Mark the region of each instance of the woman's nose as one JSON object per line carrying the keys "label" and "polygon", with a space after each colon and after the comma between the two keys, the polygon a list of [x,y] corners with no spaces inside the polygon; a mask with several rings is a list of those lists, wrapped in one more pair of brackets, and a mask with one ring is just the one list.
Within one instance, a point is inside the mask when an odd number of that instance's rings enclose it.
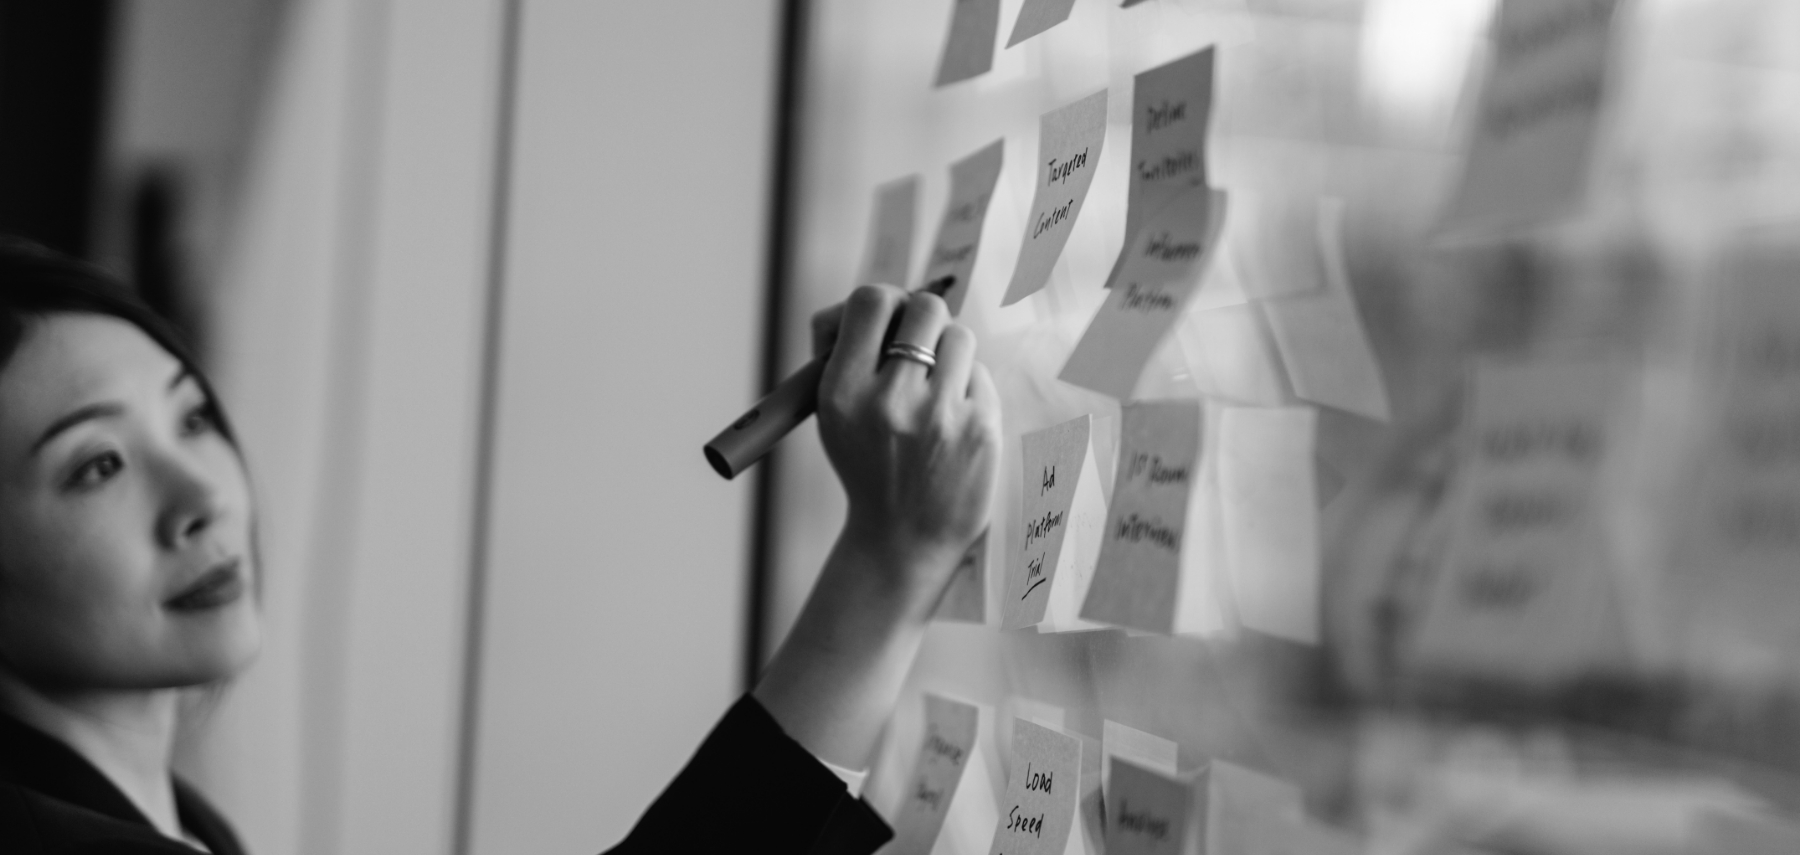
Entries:
{"label": "woman's nose", "polygon": [[216,523],[222,511],[218,482],[200,462],[177,453],[161,456],[155,468],[160,498],[160,511],[157,525],[159,541],[167,548],[178,548],[205,535],[208,529]]}

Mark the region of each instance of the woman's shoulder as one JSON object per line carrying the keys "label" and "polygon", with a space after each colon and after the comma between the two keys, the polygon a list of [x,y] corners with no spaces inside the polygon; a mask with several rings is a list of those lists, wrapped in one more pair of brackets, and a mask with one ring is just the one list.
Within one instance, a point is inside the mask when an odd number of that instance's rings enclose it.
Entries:
{"label": "woman's shoulder", "polygon": [[13,853],[198,853],[184,845],[161,836],[147,826],[126,821],[53,797],[16,783],[0,782],[0,852]]}

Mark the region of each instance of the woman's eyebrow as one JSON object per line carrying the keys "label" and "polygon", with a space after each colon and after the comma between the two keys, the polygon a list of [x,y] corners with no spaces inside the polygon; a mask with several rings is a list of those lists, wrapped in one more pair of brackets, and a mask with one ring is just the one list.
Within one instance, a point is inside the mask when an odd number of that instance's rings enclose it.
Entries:
{"label": "woman's eyebrow", "polygon": [[194,377],[193,373],[187,366],[181,366],[173,375],[166,388],[167,391],[172,391],[179,387],[183,382]]}
{"label": "woman's eyebrow", "polygon": [[92,420],[120,416],[124,411],[123,405],[108,402],[88,405],[75,410],[53,422],[32,446],[31,452],[34,456],[47,444],[58,435],[81,423]]}

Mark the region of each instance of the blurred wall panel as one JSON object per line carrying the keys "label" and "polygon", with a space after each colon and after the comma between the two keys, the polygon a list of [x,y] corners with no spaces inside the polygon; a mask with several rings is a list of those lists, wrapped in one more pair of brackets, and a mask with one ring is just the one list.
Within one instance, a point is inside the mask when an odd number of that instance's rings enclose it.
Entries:
{"label": "blurred wall panel", "polygon": [[704,464],[699,444],[754,397],[779,3],[774,0],[638,3],[531,2],[523,6],[489,543],[470,845],[475,851],[590,852],[613,844],[682,765],[736,693],[751,481],[723,482]]}
{"label": "blurred wall panel", "polygon": [[297,0],[280,28],[275,62],[248,153],[237,221],[221,265],[214,310],[220,387],[237,420],[260,496],[268,639],[263,661],[226,694],[183,762],[239,825],[251,847],[264,851],[445,851],[452,841],[478,398],[488,266],[502,5],[496,0],[364,2]]}

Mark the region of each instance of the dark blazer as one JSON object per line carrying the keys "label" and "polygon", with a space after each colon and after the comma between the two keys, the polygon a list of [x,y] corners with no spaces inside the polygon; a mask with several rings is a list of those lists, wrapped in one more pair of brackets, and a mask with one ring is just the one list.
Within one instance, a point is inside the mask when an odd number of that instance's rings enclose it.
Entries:
{"label": "dark blazer", "polygon": [[[683,769],[614,851],[624,853],[869,853],[892,837],[891,829],[862,801],[851,797],[840,779],[786,734],[754,698],[745,695],[727,713]],[[61,741],[0,714],[0,851],[19,853],[195,853],[187,844],[164,838],[105,776]],[[242,854],[243,848],[227,821],[180,779],[175,782],[177,809],[184,828],[216,854]]]}

